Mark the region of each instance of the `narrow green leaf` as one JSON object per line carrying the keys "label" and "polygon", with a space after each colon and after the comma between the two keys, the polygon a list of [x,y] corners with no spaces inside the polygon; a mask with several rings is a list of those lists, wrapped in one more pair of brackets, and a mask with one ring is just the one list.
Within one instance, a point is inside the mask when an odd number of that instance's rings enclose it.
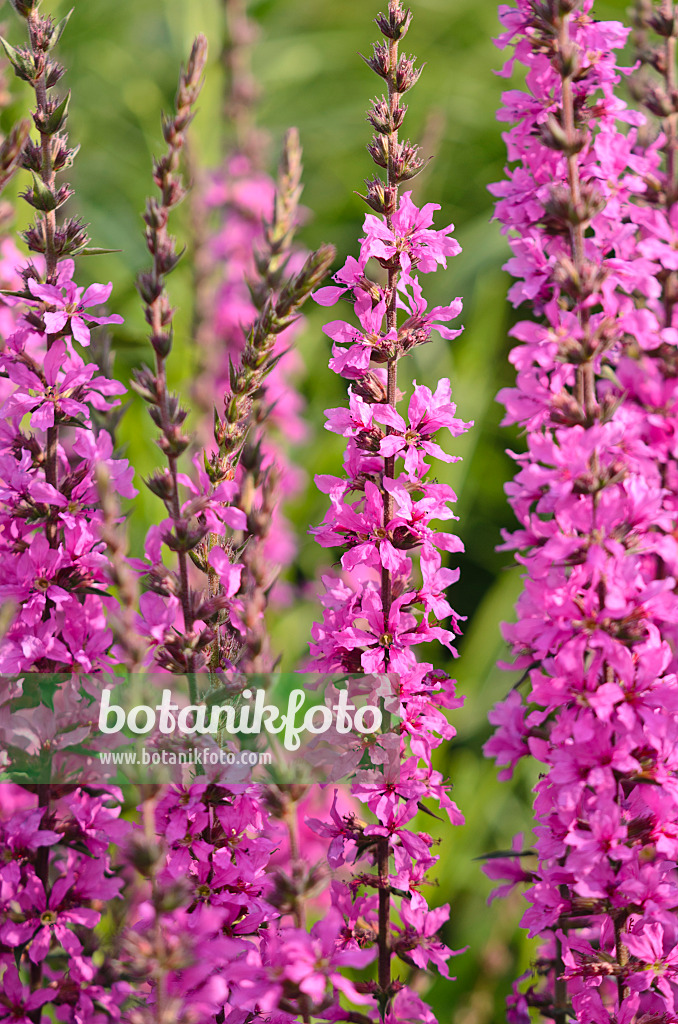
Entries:
{"label": "narrow green leaf", "polygon": [[35,72],[33,61],[22,54],[8,43],[4,38],[0,36],[0,41],[10,62],[15,70],[16,75],[26,81],[32,82]]}
{"label": "narrow green leaf", "polygon": [[34,181],[33,192],[33,204],[35,208],[44,212],[54,211],[57,207],[57,200],[51,189],[32,171],[33,183]]}
{"label": "narrow green leaf", "polygon": [[103,255],[121,252],[123,251],[120,249],[112,249],[93,247],[89,247],[89,246],[77,251],[74,255]]}
{"label": "narrow green leaf", "polygon": [[75,8],[71,8],[67,15],[57,23],[52,33],[50,40],[50,49],[57,45]]}
{"label": "narrow green leaf", "polygon": [[44,133],[50,135],[54,134],[60,130],[66,122],[68,114],[68,108],[70,101],[71,95],[70,90],[66,96],[47,119],[44,125]]}

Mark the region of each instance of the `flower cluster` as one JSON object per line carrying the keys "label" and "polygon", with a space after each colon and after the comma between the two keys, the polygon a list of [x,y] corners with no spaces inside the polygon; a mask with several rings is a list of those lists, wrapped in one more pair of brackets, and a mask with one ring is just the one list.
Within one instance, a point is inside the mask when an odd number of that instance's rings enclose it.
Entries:
{"label": "flower cluster", "polygon": [[[250,157],[238,151],[230,156],[223,171],[215,177],[204,197],[204,207],[220,211],[219,230],[207,240],[204,258],[208,286],[217,270],[216,294],[210,299],[210,314],[198,333],[204,369],[195,392],[206,410],[205,432],[212,433],[214,396],[229,392],[233,367],[239,367],[246,344],[246,326],[253,323],[274,289],[282,271],[299,271],[303,265],[304,254],[289,251],[297,221],[301,170],[301,152],[297,132],[292,129],[286,137],[277,185],[267,174],[256,170]],[[284,444],[302,441],[307,430],[301,417],[302,401],[291,380],[301,367],[292,343],[301,323],[298,319],[276,336],[272,352],[275,362],[262,384],[254,421],[246,439],[234,474],[238,489],[232,502],[246,515],[242,548],[243,575],[240,588],[245,639],[237,662],[244,671],[262,671],[273,667],[263,612],[271,599],[285,599],[287,589],[276,581],[281,570],[292,562],[296,548],[292,529],[282,513],[281,504],[299,492],[303,476],[291,463]]]}
{"label": "flower cluster", "polygon": [[39,795],[6,783],[0,789],[0,837],[8,857],[0,871],[1,912],[0,917],[0,972],[1,976],[0,1019],[11,1021],[39,1020],[47,1003],[56,1020],[95,1022],[120,1019],[120,1006],[129,989],[124,981],[109,982],[97,953],[98,943],[93,929],[101,919],[102,901],[113,901],[120,895],[121,881],[112,873],[108,845],[122,840],[129,825],[120,819],[120,793],[65,787],[60,793],[47,786],[38,787]]}
{"label": "flower cluster", "polygon": [[[124,388],[84,357],[92,326],[121,322],[121,317],[98,315],[93,308],[107,302],[112,286],[94,285],[85,290],[74,282],[74,257],[87,249],[87,235],[77,220],[57,221],[56,212],[71,192],[54,178],[73,158],[64,129],[69,103],[51,95],[64,70],[50,55],[65,26],[37,13],[34,4],[14,5],[26,19],[30,45],[16,50],[4,44],[15,73],[34,88],[37,104],[32,116],[41,140],[26,140],[20,161],[33,173],[33,186],[23,196],[38,214],[23,235],[34,260],[25,263],[9,240],[2,243],[2,282],[11,294],[3,297],[1,314],[0,509],[1,593],[6,629],[0,643],[0,672],[21,679],[4,681],[0,698],[3,768],[39,767],[45,772],[37,784],[0,784],[0,835],[4,854],[0,877],[0,1019],[36,1022],[46,1013],[58,1020],[88,1022],[116,1019],[128,986],[105,976],[94,931],[104,902],[116,900],[121,884],[111,871],[109,849],[128,829],[120,817],[122,794],[93,780],[85,788],[71,781],[81,777],[82,758],[75,755],[91,730],[91,705],[100,683],[89,674],[100,673],[117,663],[108,616],[118,602],[108,594],[109,563],[100,533],[103,518],[96,473],[106,472],[111,494],[133,497],[132,470],[126,461],[114,457],[111,435],[97,426],[96,417],[115,406]],[[36,691],[46,694],[52,710],[34,706]],[[59,688],[44,677],[57,671],[67,677]]]}
{"label": "flower cluster", "polygon": [[147,792],[141,808],[141,827],[131,832],[119,855],[126,874],[124,916],[125,926],[116,945],[117,972],[131,983],[136,999],[128,1012],[131,1023],[209,1020],[228,1013],[238,1014],[241,972],[237,963],[246,964],[256,952],[258,931],[278,914],[263,898],[271,886],[265,870],[273,843],[262,835],[267,816],[254,786],[239,786],[236,791],[221,785],[194,782],[190,787],[170,787],[162,793]]}
{"label": "flower cluster", "polygon": [[26,141],[22,164],[33,172],[34,186],[23,195],[38,215],[24,236],[35,261],[22,266],[11,243],[4,243],[3,274],[14,295],[3,300],[1,365],[4,377],[0,415],[0,549],[2,553],[0,600],[15,611],[0,649],[0,671],[12,674],[30,671],[96,671],[111,665],[111,633],[106,624],[108,573],[108,561],[97,528],[102,519],[95,477],[96,466],[106,467],[113,491],[124,497],[133,497],[132,470],[126,461],[115,458],[110,435],[94,426],[92,412],[108,411],[125,388],[101,374],[96,364],[85,360],[80,350],[89,345],[91,326],[121,322],[121,317],[96,315],[92,309],[108,300],[112,286],[94,285],[85,290],[74,283],[75,264],[71,256],[86,249],[87,237],[81,225],[70,218],[57,225],[56,211],[70,193],[67,187],[55,185],[55,174],[73,160],[64,131],[68,106],[49,95],[64,70],[49,54],[61,32],[50,19],[33,12],[27,19],[31,47],[9,53],[15,72],[34,87],[37,102],[34,118],[43,142]]}
{"label": "flower cluster", "polygon": [[[358,258],[350,257],[335,276],[336,284],[314,293],[318,304],[332,306],[342,297],[350,301],[356,321],[334,320],[323,329],[333,342],[330,368],[349,381],[349,407],[327,410],[327,429],[347,438],[343,476],[317,476],[317,485],[331,500],[324,522],[312,532],[323,547],[341,547],[341,575],[324,577],[323,619],[313,627],[311,650],[314,667],[323,672],[387,673],[393,682],[391,709],[400,721],[397,730],[385,732],[368,754],[371,765],[351,788],[352,798],[365,806],[370,823],[333,807],[329,820],[311,822],[318,833],[330,839],[329,864],[334,869],[351,864],[352,879],[347,883],[334,882],[330,893],[337,926],[334,948],[377,953],[377,982],[359,984],[349,998],[373,997],[387,1022],[434,1019],[418,993],[392,974],[397,959],[416,969],[441,971],[447,978],[446,961],[452,953],[437,935],[449,908],[429,909],[420,889],[435,861],[431,837],[413,824],[418,809],[429,801],[445,810],[455,825],[464,820],[447,793],[446,783],[431,764],[432,752],[441,741],[455,735],[442,710],[460,706],[451,679],[416,657],[420,644],[442,643],[453,653],[458,621],[444,594],[459,573],[443,565],[443,553],[463,550],[456,535],[436,529],[435,520],[452,520],[453,489],[427,479],[431,458],[455,461],[436,440],[442,430],[456,438],[470,426],[457,417],[449,380],[441,380],[434,391],[415,380],[405,413],[396,375],[402,357],[429,340],[434,331],[449,341],[461,332],[446,326],[461,310],[460,300],[428,310],[418,275],[435,271],[461,250],[448,228],[433,228],[434,203],[417,208],[409,191],[399,197],[399,187],[423,166],[417,148],[397,138],[405,114],[402,97],[420,77],[412,59],[397,53],[411,19],[398,0],[391,0],[387,14],[376,19],[384,36],[366,63],[387,83],[388,96],[375,101],[368,116],[377,134],[369,148],[376,165],[387,168],[387,181],[369,180],[366,200],[374,212],[366,215]],[[330,1007],[333,1020],[356,1020],[338,1002]],[[375,863],[376,874],[359,869],[363,858]],[[382,284],[370,277],[375,266],[383,271]],[[347,987],[334,980],[335,998]],[[329,916],[323,930],[330,934]]]}
{"label": "flower cluster", "polygon": [[516,60],[526,67],[525,89],[505,92],[501,118],[512,125],[505,135],[511,167],[505,181],[491,188],[514,255],[507,265],[516,280],[510,294],[514,304],[531,303],[539,320],[519,322],[513,333],[520,344],[510,356],[518,371],[516,388],[503,392],[507,421],[527,427],[527,452],[516,456],[519,470],[506,492],[521,527],[505,539],[524,569],[525,587],[517,606],[518,621],[504,629],[530,690],[524,701],[518,685],[490,717],[498,728],[485,750],[508,769],[529,753],[541,763],[535,802],[537,863],[508,859],[509,879],[530,882],[524,926],[545,940],[538,969],[545,982],[511,998],[509,1020],[527,1024],[530,1004],[557,1022],[675,1021],[677,919],[675,745],[678,727],[672,639],[678,619],[672,437],[675,431],[675,388],[667,371],[676,334],[662,281],[671,269],[663,247],[670,215],[659,210],[647,184],[663,177],[658,146],[639,144],[644,116],[614,95],[621,76],[615,54],[629,34],[619,23],[594,21],[590,2],[547,3],[538,8],[520,0],[517,7],[503,8],[501,46],[515,44],[505,74]]}
{"label": "flower cluster", "polygon": [[[265,642],[261,636],[262,598],[270,581],[262,565],[270,551],[256,543],[236,562],[237,537],[264,539],[276,499],[276,468],[267,465],[266,455],[255,437],[251,450],[246,448],[251,431],[261,417],[262,402],[274,401],[276,389],[267,390],[267,382],[279,361],[278,340],[312,290],[322,281],[335,251],[327,246],[309,255],[298,270],[286,268],[286,249],[293,231],[299,191],[300,154],[296,135],[289,136],[271,223],[259,262],[263,271],[259,299],[254,295],[254,317],[238,354],[231,350],[223,411],[214,410],[212,441],[194,457],[194,475],[179,472],[179,458],[188,450],[191,439],[182,426],[188,413],[167,386],[166,361],[172,349],[172,312],[164,281],[179,260],[174,240],[167,231],[168,215],[187,193],[177,166],[184,138],[202,83],[202,73],[206,59],[206,40],[199,36],[180,80],[174,116],[163,125],[169,150],[154,166],[154,177],[161,191],[160,199],[149,199],[144,217],[148,248],[154,262],[150,271],[140,275],[138,285],[144,304],[156,361],[155,371],[145,368],[137,373],[135,384],[161,433],[158,443],[167,460],[167,468],[155,472],[146,483],[167,507],[168,519],[148,531],[145,562],[141,565],[148,591],[142,595],[140,631],[149,639],[150,661],[169,671],[194,673],[207,668],[214,674],[230,669],[243,656],[243,646],[252,654],[243,667],[254,667]],[[176,569],[168,568],[163,559],[163,547],[176,555]],[[251,492],[259,487],[263,496],[260,506]],[[180,488],[188,489],[189,499],[183,502]],[[193,582],[193,568],[200,570],[197,582]]]}
{"label": "flower cluster", "polygon": [[[165,363],[171,348],[171,313],[163,279],[174,260],[174,246],[166,231],[167,213],[184,189],[176,173],[177,140],[188,121],[188,110],[182,111],[182,91],[193,103],[201,67],[192,57],[181,80],[175,117],[166,129],[170,153],[156,167],[163,203],[149,202],[145,219],[154,268],[139,280],[156,354],[156,370],[139,373],[136,383],[161,431],[160,445],[168,459],[168,469],[151,477],[150,488],[164,500],[171,517],[148,534],[144,570],[149,590],[141,596],[142,629],[151,640],[151,661],[175,673],[188,670],[196,699],[200,679],[235,695],[244,684],[243,671],[270,666],[265,648],[257,646],[263,602],[275,569],[268,566],[266,580],[257,571],[272,552],[260,520],[277,512],[272,448],[261,440],[263,420],[291,413],[278,365],[282,339],[307,295],[322,281],[335,252],[327,246],[297,264],[287,258],[299,199],[300,151],[296,133],[288,134],[278,187],[249,186],[260,204],[264,201],[271,222],[264,222],[264,207],[233,215],[214,245],[220,259],[229,259],[210,330],[228,343],[226,376],[222,365],[212,368],[226,393],[221,411],[215,411],[211,439],[195,459],[192,477],[178,471],[178,459],[189,445],[178,400],[167,393]],[[148,797],[141,810],[143,829],[136,829],[122,860],[144,880],[131,890],[118,967],[141,1001],[132,1014],[132,1020],[193,1020],[200,1015],[239,1020],[276,1006],[283,983],[287,1000],[298,967],[300,942],[316,943],[291,905],[283,869],[270,855],[291,848],[287,824],[297,835],[300,795],[274,798],[272,788],[231,782],[220,772]],[[260,280],[245,303],[244,259],[232,230],[240,223],[245,241],[259,240],[256,267]],[[178,554],[177,571],[167,569],[163,563],[163,546]],[[290,929],[280,922],[291,913],[299,935],[293,948]],[[272,954],[273,935],[285,934],[284,947]],[[277,957],[276,985],[271,984],[268,965]],[[308,967],[318,987],[323,968]],[[189,490],[189,501],[181,505],[178,486]],[[281,1021],[293,1019],[281,1009]],[[217,186],[211,200],[220,201]]]}

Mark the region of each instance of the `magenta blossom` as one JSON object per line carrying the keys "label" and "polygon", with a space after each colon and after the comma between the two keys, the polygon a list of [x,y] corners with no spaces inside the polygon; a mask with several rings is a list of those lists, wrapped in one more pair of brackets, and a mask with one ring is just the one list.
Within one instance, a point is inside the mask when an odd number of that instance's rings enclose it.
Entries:
{"label": "magenta blossom", "polygon": [[57,422],[76,420],[85,425],[89,425],[89,405],[101,412],[109,410],[113,405],[106,402],[104,396],[124,394],[125,387],[118,382],[96,374],[98,369],[95,364],[85,364],[75,353],[68,355],[65,340],[59,339],[51,347],[45,356],[42,371],[38,372],[21,363],[13,362],[8,365],[7,373],[10,380],[17,385],[17,389],[0,410],[0,414],[11,418],[20,417],[32,410],[31,427],[42,430],[50,428]]}
{"label": "magenta blossom", "polygon": [[31,872],[19,897],[19,903],[26,919],[19,922],[8,921],[0,927],[0,938],[12,948],[30,942],[29,957],[33,963],[39,963],[47,956],[53,936],[70,955],[78,955],[83,948],[80,941],[67,925],[81,925],[92,929],[100,919],[100,913],[84,907],[68,907],[68,895],[75,881],[73,876],[66,875],[57,879],[47,897],[42,882]]}
{"label": "magenta blossom", "polygon": [[446,378],[439,382],[433,395],[428,387],[414,383],[414,390],[408,406],[408,423],[388,405],[375,406],[373,414],[374,418],[392,428],[392,432],[381,440],[379,452],[387,457],[403,453],[405,470],[410,479],[419,480],[430,467],[424,462],[423,452],[447,463],[457,461],[458,457],[448,454],[430,438],[441,428],[446,427],[454,437],[469,429],[471,425],[455,417],[456,406],[450,401],[450,382]]}
{"label": "magenta blossom", "polygon": [[449,225],[444,229],[436,230],[432,229],[434,211],[441,209],[438,204],[428,203],[419,210],[411,200],[412,192],[404,192],[398,209],[392,218],[392,228],[388,227],[382,219],[373,215],[367,215],[365,219],[366,244],[363,250],[364,255],[387,262],[395,258],[406,275],[414,268],[423,273],[433,272],[440,266],[447,267],[447,258],[460,254],[461,248],[455,239],[448,237],[455,225]]}
{"label": "magenta blossom", "polygon": [[90,345],[90,325],[120,324],[124,320],[118,315],[96,316],[86,311],[90,308],[101,305],[107,301],[112,291],[112,284],[105,285],[93,284],[85,290],[73,282],[74,265],[72,260],[63,260],[60,265],[60,273],[57,285],[43,284],[31,278],[28,279],[28,289],[35,298],[44,304],[42,316],[45,326],[45,330],[48,335],[59,334],[67,327],[74,339],[84,346]]}

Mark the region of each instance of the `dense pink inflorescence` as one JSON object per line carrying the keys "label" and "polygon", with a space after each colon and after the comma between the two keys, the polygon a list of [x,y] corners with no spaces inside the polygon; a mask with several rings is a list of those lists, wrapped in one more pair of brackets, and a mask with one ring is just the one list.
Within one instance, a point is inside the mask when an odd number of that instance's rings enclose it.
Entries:
{"label": "dense pink inflorescence", "polygon": [[[120,317],[88,317],[87,302],[107,300],[111,286],[97,286],[85,293],[73,284],[73,260],[58,263],[55,286],[41,283],[35,266],[26,265],[7,242],[3,251],[21,285],[27,281],[29,299],[3,307],[3,349],[0,360],[7,379],[3,391],[0,462],[2,563],[0,591],[4,605],[14,610],[0,645],[2,673],[22,679],[4,686],[0,699],[0,729],[4,751],[15,760],[23,747],[50,769],[35,786],[0,785],[0,834],[8,859],[0,873],[0,968],[3,991],[0,1018],[18,1021],[40,1019],[40,1007],[55,1013],[57,1020],[88,1022],[119,1018],[119,1005],[128,992],[128,984],[102,977],[94,928],[100,920],[102,902],[118,898],[122,884],[111,872],[109,846],[123,838],[128,826],[120,818],[122,794],[93,781],[86,789],[62,783],[82,772],[76,749],[91,730],[90,698],[99,692],[93,677],[117,663],[107,616],[116,604],[107,593],[110,566],[98,530],[103,518],[95,475],[105,465],[114,494],[133,497],[132,471],[125,460],[115,459],[110,434],[93,428],[91,411],[106,412],[124,389],[81,355],[75,332],[88,342],[74,315],[57,324],[53,321],[68,298],[83,305],[82,324],[120,322]],[[53,672],[73,675],[52,698],[54,711],[11,713],[11,707],[30,707],[32,693],[25,674]],[[58,428],[55,483],[47,480],[48,433]]]}
{"label": "dense pink inflorescence", "polygon": [[[172,417],[163,414],[166,347],[155,335],[156,372],[137,375],[137,383],[161,427],[169,468],[150,479],[151,489],[165,501],[169,518],[148,532],[144,570],[149,589],[141,598],[141,631],[150,638],[148,663],[179,674],[187,667],[198,671],[192,681],[197,701],[221,685],[235,696],[248,685],[247,672],[273,670],[274,660],[262,635],[263,614],[271,584],[290,555],[290,544],[279,508],[280,497],[290,492],[293,475],[268,428],[284,424],[287,438],[301,432],[297,400],[285,377],[291,359],[279,360],[290,340],[289,326],[307,295],[321,282],[334,255],[327,247],[300,260],[289,254],[299,193],[300,149],[295,131],[288,134],[277,188],[242,158],[234,157],[207,196],[207,205],[224,208],[224,223],[210,244],[209,257],[220,276],[212,316],[199,331],[210,338],[204,354],[210,399],[216,407],[204,449],[194,458],[192,474],[178,472],[177,458],[189,447],[189,438],[179,429],[182,415],[169,406]],[[300,854],[298,817],[305,788],[250,785],[245,770],[233,781],[223,772],[148,796],[142,808],[142,828],[137,829],[122,861],[144,876],[130,901],[122,958],[145,1002],[131,1020],[226,1020],[237,1024],[264,1014],[268,1020],[293,1021],[298,1017],[287,1008],[305,1000],[309,985],[320,1004],[338,966],[352,959],[339,953],[323,966],[327,936],[308,932],[296,897],[317,886],[309,856],[318,850],[317,836]],[[139,283],[147,304],[153,292],[149,275]],[[184,565],[171,552],[191,551]]]}
{"label": "dense pink inflorescence", "polygon": [[[527,68],[525,89],[506,92],[500,117],[511,125],[505,136],[511,167],[504,182],[491,187],[513,252],[507,267],[516,279],[510,294],[514,304],[531,303],[538,319],[519,322],[512,333],[520,343],[510,356],[518,371],[517,386],[502,393],[507,422],[527,427],[527,453],[515,456],[520,469],[506,490],[521,527],[505,539],[524,569],[525,588],[517,605],[518,620],[504,630],[529,689],[523,700],[518,687],[489,716],[498,729],[485,748],[510,773],[519,759],[532,754],[541,767],[535,802],[537,862],[508,860],[510,882],[530,881],[524,926],[545,941],[540,972],[547,980],[510,999],[509,1021],[528,1024],[530,1004],[558,1022],[676,1021],[675,948],[678,940],[676,856],[678,702],[672,645],[678,618],[674,468],[675,388],[666,371],[666,352],[675,345],[676,331],[660,285],[666,217],[648,206],[647,183],[660,174],[658,147],[640,148],[636,132],[645,118],[614,95],[621,76],[615,53],[626,42],[627,32],[619,23],[594,21],[590,2],[534,6],[520,0],[517,7],[502,7],[500,47],[515,44],[505,75],[516,60]],[[491,877],[501,875],[495,860]]]}
{"label": "dense pink inflorescence", "polygon": [[[1,599],[17,609],[0,647],[0,669],[9,675],[29,671],[96,671],[114,664],[110,652],[112,636],[106,625],[108,561],[96,527],[101,518],[95,475],[97,463],[106,466],[115,493],[127,498],[135,494],[132,483],[133,472],[127,461],[114,458],[110,435],[92,428],[91,410],[108,410],[125,388],[117,382],[106,378],[76,350],[75,330],[89,343],[88,324],[94,320],[83,310],[82,331],[74,314],[50,334],[49,317],[57,318],[69,292],[76,293],[73,260],[59,263],[57,286],[47,286],[35,279],[33,267],[16,267],[28,283],[30,300],[7,309],[7,316],[15,319],[0,358],[7,381],[2,409],[1,471],[2,505],[0,532],[2,555]],[[61,436],[56,453],[57,484],[48,481],[46,473],[47,431],[60,426]],[[99,286],[88,296],[99,303],[110,294],[110,287]],[[119,317],[96,317],[97,322],[121,322]],[[51,527],[55,539],[51,545],[46,536]]]}
{"label": "dense pink inflorescence", "polygon": [[[205,372],[198,384],[198,397],[207,410],[205,425],[207,433],[212,429],[214,396],[221,396],[229,390],[231,364],[239,365],[246,343],[247,330],[258,315],[250,286],[257,278],[255,254],[263,249],[266,226],[272,223],[276,197],[276,184],[269,175],[255,169],[251,158],[237,152],[228,158],[224,170],[215,177],[204,198],[206,209],[219,211],[219,227],[207,243],[210,268],[217,268],[218,274],[209,322],[206,326],[203,353]],[[274,349],[275,354],[281,357],[266,378],[261,403],[264,414],[248,440],[248,448],[256,460],[256,468],[260,481],[251,500],[255,516],[266,516],[266,534],[252,539],[258,548],[257,561],[265,578],[261,581],[266,591],[273,585],[272,600],[287,600],[287,586],[277,581],[278,574],[292,562],[296,549],[293,532],[282,511],[283,503],[298,494],[303,482],[303,471],[291,464],[286,445],[302,442],[306,435],[306,427],[302,417],[303,401],[293,382],[301,367],[301,360],[293,346],[294,336],[300,330],[301,321],[279,334]],[[269,508],[271,501],[263,482],[275,477],[275,507]],[[288,269],[297,271],[303,263],[303,253],[293,253]],[[236,478],[241,488],[247,470],[240,464]]]}
{"label": "dense pink inflorescence", "polygon": [[120,1019],[120,1006],[130,990],[127,983],[105,977],[97,953],[98,944],[94,930],[102,916],[102,904],[119,898],[122,883],[111,871],[109,844],[121,841],[129,826],[120,819],[121,792],[87,790],[71,786],[48,795],[49,786],[39,786],[40,798],[23,788],[5,783],[0,790],[0,837],[11,858],[0,871],[2,898],[0,918],[0,968],[4,993],[0,1001],[0,1018],[13,1021],[35,1019],[32,1014],[41,1007],[61,1021],[95,1022]]}
{"label": "dense pink inflorescence", "polygon": [[[343,477],[317,477],[318,486],[332,500],[323,524],[313,531],[322,547],[343,547],[341,576],[324,577],[323,620],[313,627],[313,667],[326,672],[396,673],[398,681],[394,714],[404,722],[402,738],[394,737],[398,749],[395,785],[372,770],[350,792],[372,812],[374,823],[363,827],[352,814],[342,816],[334,812],[328,825],[316,820],[315,828],[332,839],[330,865],[350,863],[357,874],[361,855],[376,853],[375,838],[386,838],[395,861],[386,869],[390,884],[410,894],[411,902],[401,901],[401,925],[389,924],[389,939],[393,955],[411,959],[424,970],[430,962],[447,975],[445,962],[452,952],[435,936],[449,909],[429,910],[420,886],[437,859],[431,852],[431,838],[411,825],[422,799],[443,807],[456,825],[463,820],[431,762],[432,752],[441,741],[455,735],[442,710],[459,706],[451,679],[416,657],[419,644],[444,643],[452,653],[458,618],[445,598],[446,588],[458,578],[458,571],[443,567],[442,553],[463,550],[456,535],[436,529],[436,521],[453,519],[451,487],[426,481],[430,457],[453,460],[432,438],[443,427],[456,437],[469,426],[456,416],[448,379],[439,382],[435,392],[415,382],[405,415],[387,400],[387,369],[371,366],[371,358],[383,356],[429,339],[433,318],[444,323],[460,313],[460,301],[434,311],[429,320],[415,270],[432,269],[460,250],[448,231],[431,230],[431,205],[418,212],[407,193],[392,231],[376,215],[366,217],[358,262],[351,257],[335,277],[340,284],[322,289],[314,297],[324,306],[335,302],[347,281],[359,328],[339,319],[324,328],[334,342],[332,367],[351,381],[348,408],[327,410],[327,428],[347,438]],[[398,280],[398,306],[406,313],[397,330],[384,329],[388,292],[364,277],[369,258],[387,258],[397,247],[407,271]],[[376,935],[379,930],[377,896],[367,894],[352,902],[357,887],[336,884],[332,891],[333,904],[349,915],[342,927],[354,929],[359,916],[368,914]],[[409,998],[413,1014],[431,1014],[414,992],[401,990],[389,1005],[388,1020],[400,1020],[398,1003]],[[393,598],[385,612],[381,571],[390,573]],[[461,333],[433,324],[446,339]],[[385,474],[385,458],[395,458],[392,477]],[[411,316],[409,291],[417,295],[417,312]],[[385,513],[386,498],[390,496],[392,513]],[[437,625],[451,617],[451,629]]]}
{"label": "dense pink inflorescence", "polygon": [[[335,948],[366,946],[365,926],[367,922],[376,962],[376,981],[357,987],[381,1006],[385,1021],[434,1020],[420,994],[392,976],[397,960],[448,975],[447,961],[453,953],[438,936],[450,908],[429,909],[421,888],[436,860],[431,836],[413,822],[420,805],[443,808],[454,825],[463,821],[431,759],[435,747],[455,734],[443,711],[460,706],[452,679],[417,656],[421,645],[444,644],[452,654],[459,621],[444,595],[459,573],[442,565],[444,554],[463,550],[456,535],[440,529],[438,521],[452,520],[453,489],[430,479],[431,460],[454,461],[438,434],[458,436],[469,428],[455,413],[449,380],[441,380],[434,391],[414,381],[406,407],[396,381],[401,358],[436,332],[449,341],[461,332],[446,325],[461,312],[461,300],[429,310],[418,277],[436,270],[461,250],[448,228],[433,227],[435,204],[417,208],[408,190],[398,200],[398,186],[421,166],[416,148],[398,142],[397,129],[404,114],[399,98],[419,77],[410,58],[398,57],[398,40],[406,33],[410,17],[395,0],[378,20],[386,38],[367,63],[387,81],[390,99],[375,100],[370,119],[378,134],[370,148],[376,162],[388,167],[387,183],[368,182],[368,202],[376,212],[366,216],[358,257],[350,257],[334,277],[337,284],[320,289],[314,297],[323,307],[348,299],[356,318],[333,320],[323,329],[333,342],[330,368],[349,382],[348,407],[327,410],[327,429],[347,439],[343,476],[317,476],[317,487],[331,499],[324,522],[312,531],[323,548],[341,548],[341,574],[324,577],[323,619],[312,627],[312,667],[327,673],[388,674],[394,691],[389,707],[398,722],[371,750],[372,768],[361,773],[351,788],[352,797],[363,805],[368,822],[334,807],[328,820],[313,819],[309,824],[330,841],[329,864],[334,870],[351,866],[348,881],[335,880],[331,890],[335,936]],[[326,1016],[334,1020],[353,1020],[338,1002]],[[385,284],[369,278],[376,264],[386,271]],[[375,864],[376,876],[360,867],[365,858]]]}
{"label": "dense pink inflorescence", "polygon": [[[3,243],[4,268],[9,288],[20,291],[26,283],[27,299],[3,303],[1,364],[4,372],[0,430],[1,552],[0,597],[9,617],[0,645],[0,667],[6,678],[0,696],[0,731],[4,755],[20,767],[23,749],[34,755],[27,763],[44,765],[40,783],[23,787],[0,783],[0,840],[6,855],[0,874],[0,969],[3,993],[0,1003],[0,1020],[41,1020],[41,1010],[69,1023],[117,1020],[129,985],[102,976],[94,929],[100,920],[102,903],[119,897],[122,882],[112,874],[109,847],[123,838],[128,826],[120,818],[122,794],[93,780],[87,788],[64,783],[81,776],[82,762],[76,750],[92,729],[91,699],[99,693],[96,677],[118,663],[107,618],[117,603],[109,594],[109,561],[98,531],[103,519],[95,473],[106,467],[112,494],[133,497],[132,471],[126,460],[115,459],[109,433],[94,428],[91,413],[108,411],[125,388],[105,377],[80,349],[89,339],[89,324],[121,322],[121,317],[89,316],[89,305],[107,300],[111,286],[95,286],[84,292],[73,283],[74,261],[62,260],[57,266],[54,286],[41,283],[44,261],[27,265],[9,242]],[[52,695],[53,709],[31,707],[35,692],[27,676],[59,672],[71,677]],[[54,464],[48,468],[49,434],[57,436]],[[66,304],[79,307],[64,318],[59,310]]]}

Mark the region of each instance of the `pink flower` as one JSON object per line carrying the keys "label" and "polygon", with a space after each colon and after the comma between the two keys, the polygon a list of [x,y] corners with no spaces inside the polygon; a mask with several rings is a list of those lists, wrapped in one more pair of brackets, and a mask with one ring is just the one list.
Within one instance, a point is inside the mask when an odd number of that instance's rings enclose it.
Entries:
{"label": "pink flower", "polygon": [[84,364],[77,355],[67,355],[66,343],[62,338],[54,343],[45,356],[41,374],[20,363],[11,363],[8,367],[8,378],[19,387],[0,410],[0,414],[9,418],[20,417],[33,409],[30,424],[35,429],[46,430],[58,422],[76,421],[84,425],[89,425],[89,405],[101,412],[113,407],[104,400],[104,396],[123,394],[125,390],[124,385],[101,376],[95,376],[97,369],[96,364]]}
{"label": "pink flower", "polygon": [[430,911],[413,909],[407,901],[403,901],[401,913],[405,929],[397,944],[407,960],[411,959],[417,967],[436,971],[449,980],[448,958],[459,954],[465,950],[453,951],[438,939],[438,934],[444,922],[449,919],[450,913],[449,906],[440,907]]}
{"label": "pink flower", "polygon": [[54,882],[48,898],[40,880],[31,871],[18,900],[26,920],[19,922],[8,921],[0,927],[1,940],[13,948],[29,942],[29,958],[34,963],[40,963],[49,953],[52,935],[69,955],[78,955],[82,949],[81,940],[66,926],[74,924],[92,928],[99,922],[101,916],[98,912],[84,907],[64,908],[67,895],[76,880],[71,876],[60,877]]}
{"label": "pink flower", "polygon": [[12,964],[5,964],[1,980],[2,988],[0,995],[0,1019],[10,1024],[32,1024],[34,1013],[52,999],[53,992],[46,988],[39,988],[32,991],[30,987],[21,982],[17,968]]}
{"label": "pink flower", "polygon": [[440,266],[447,267],[447,258],[462,252],[456,240],[448,237],[454,226],[449,224],[445,229],[437,230],[432,229],[434,211],[440,209],[440,205],[428,203],[420,211],[411,200],[412,192],[404,192],[401,198],[398,209],[392,218],[392,231],[382,219],[373,215],[367,215],[365,219],[366,244],[362,250],[365,255],[387,261],[396,257],[405,275],[415,268],[424,274],[434,271]]}
{"label": "pink flower", "polygon": [[105,285],[95,284],[90,286],[85,290],[76,286],[72,279],[74,268],[72,260],[63,260],[60,265],[60,272],[57,285],[42,284],[31,278],[28,279],[28,288],[32,295],[44,304],[43,319],[47,335],[61,333],[67,326],[74,339],[84,346],[90,345],[90,325],[120,324],[124,321],[117,313],[109,316],[96,316],[85,311],[91,307],[101,305],[107,301],[112,291],[112,284]]}
{"label": "pink flower", "polygon": [[424,461],[423,452],[447,463],[457,461],[457,457],[448,454],[430,438],[441,428],[446,427],[454,437],[464,432],[473,424],[465,423],[454,416],[457,407],[450,401],[450,380],[444,379],[439,382],[434,394],[426,386],[414,384],[414,391],[409,403],[408,414],[409,424],[391,407],[385,404],[375,406],[373,414],[374,418],[392,428],[392,432],[380,442],[380,454],[386,457],[404,453],[405,470],[409,477],[417,480],[430,468]]}

